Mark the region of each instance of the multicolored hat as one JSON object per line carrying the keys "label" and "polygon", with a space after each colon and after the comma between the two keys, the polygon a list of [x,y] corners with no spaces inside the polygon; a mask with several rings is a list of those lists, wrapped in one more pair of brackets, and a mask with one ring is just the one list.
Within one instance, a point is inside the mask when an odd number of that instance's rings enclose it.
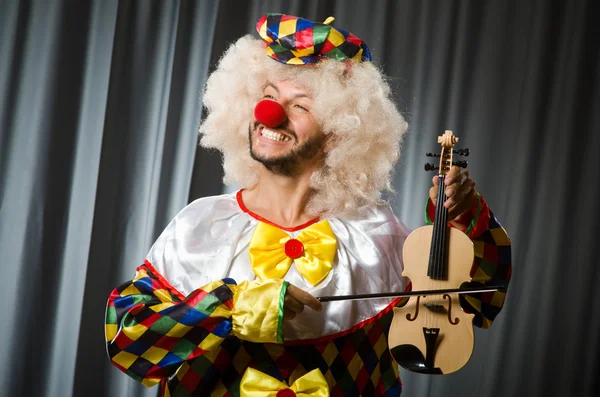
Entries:
{"label": "multicolored hat", "polygon": [[354,35],[341,29],[335,28],[329,25],[335,19],[331,16],[323,23],[316,22],[290,15],[269,13],[259,19],[256,26],[258,33],[267,44],[266,54],[281,63],[295,65],[315,64],[325,58],[342,61],[349,60],[356,62],[366,62],[371,61],[371,56],[368,48],[364,42]]}

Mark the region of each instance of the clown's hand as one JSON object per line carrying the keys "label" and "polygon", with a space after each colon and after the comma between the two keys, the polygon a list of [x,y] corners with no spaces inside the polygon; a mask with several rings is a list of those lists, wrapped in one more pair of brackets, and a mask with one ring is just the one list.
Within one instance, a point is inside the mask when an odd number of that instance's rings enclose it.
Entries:
{"label": "clown's hand", "polygon": [[316,311],[322,311],[323,308],[321,302],[309,293],[295,286],[290,284],[287,288],[286,294],[284,300],[284,320],[290,320],[303,311],[305,306],[307,306]]}
{"label": "clown's hand", "polygon": [[[448,210],[448,219],[452,220],[457,223],[461,224],[461,216],[467,216],[477,199],[477,193],[475,189],[475,181],[470,178],[468,170],[453,166],[446,176],[444,181],[445,185],[445,192],[447,199],[443,204]],[[432,180],[433,184],[429,191],[429,196],[434,205],[437,205],[436,201],[438,192],[438,176],[434,176]]]}

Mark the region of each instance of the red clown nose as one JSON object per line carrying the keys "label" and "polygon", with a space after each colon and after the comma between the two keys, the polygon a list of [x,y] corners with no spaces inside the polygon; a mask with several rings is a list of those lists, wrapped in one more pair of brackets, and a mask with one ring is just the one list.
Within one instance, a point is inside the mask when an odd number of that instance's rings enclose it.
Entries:
{"label": "red clown nose", "polygon": [[282,124],[286,119],[286,114],[284,108],[277,102],[273,100],[262,100],[258,102],[254,110],[254,116],[257,121],[267,127],[272,128],[276,127]]}

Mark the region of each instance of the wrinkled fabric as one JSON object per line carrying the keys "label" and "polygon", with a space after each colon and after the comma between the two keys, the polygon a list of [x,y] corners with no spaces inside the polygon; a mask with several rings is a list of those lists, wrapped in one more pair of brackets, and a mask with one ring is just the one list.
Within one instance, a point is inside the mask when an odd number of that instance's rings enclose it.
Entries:
{"label": "wrinkled fabric", "polygon": [[[250,264],[248,249],[254,231],[260,221],[251,213],[243,210],[234,193],[198,199],[187,206],[172,220],[151,248],[147,259],[175,289],[184,296],[199,287],[215,280],[232,277],[238,282],[257,279]],[[337,239],[337,247],[332,271],[318,284],[314,286],[301,275],[293,262],[283,279],[317,297],[321,296],[361,294],[389,291],[404,291],[408,282],[401,275],[403,270],[401,250],[409,231],[395,216],[388,205],[363,207],[355,219],[329,218],[328,222]],[[392,302],[391,298],[323,303],[324,312],[315,312],[308,307],[292,321],[284,323],[283,333],[285,340],[312,339],[333,335],[350,329],[354,326],[378,314]],[[287,232],[291,238],[296,238],[302,231]]]}
{"label": "wrinkled fabric", "polygon": [[245,281],[241,282],[237,287],[235,291],[232,318],[232,330],[234,335],[241,339],[253,342],[272,343],[282,343],[279,337],[282,325],[283,315],[282,290],[287,288],[284,281],[273,279],[271,280],[257,280],[253,282]]}

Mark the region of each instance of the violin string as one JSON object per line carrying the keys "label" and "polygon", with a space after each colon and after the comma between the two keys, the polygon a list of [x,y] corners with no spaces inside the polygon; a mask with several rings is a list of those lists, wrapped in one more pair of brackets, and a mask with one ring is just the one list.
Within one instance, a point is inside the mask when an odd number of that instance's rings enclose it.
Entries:
{"label": "violin string", "polygon": [[[436,205],[435,216],[433,227],[432,240],[431,242],[432,246],[430,251],[431,255],[429,260],[428,279],[428,288],[435,288],[435,280],[437,276],[437,265],[439,253],[438,235],[439,229],[439,214],[440,186],[438,182],[438,190]],[[431,313],[426,309],[425,304],[427,303],[428,297],[423,297],[423,307],[425,317],[425,321],[424,323],[425,327],[429,327],[431,320]],[[438,180],[439,182],[439,174],[438,176]]]}
{"label": "violin string", "polygon": [[[442,275],[441,279],[446,281],[442,283],[447,287],[447,283],[449,274],[449,232],[450,234],[448,223],[448,209],[442,205],[443,211],[443,219],[444,232],[443,241],[443,254]],[[452,147],[446,149],[448,153],[448,164],[447,171],[450,171],[452,162]],[[444,202],[446,201],[447,197],[445,193],[445,184],[444,186]],[[439,297],[442,303],[446,303],[443,297]]]}
{"label": "violin string", "polygon": [[[439,247],[438,248],[438,261],[437,265],[438,269],[436,280],[436,288],[439,289],[443,278],[443,273],[445,253],[445,241],[447,212],[444,206],[444,202],[446,201],[445,188],[445,175],[442,175],[441,179],[440,198],[440,203],[439,208],[440,212],[440,216],[438,240]],[[434,299],[438,302],[439,298],[437,295]],[[438,328],[437,320],[434,327]],[[436,314],[434,317],[436,320],[439,318]]]}
{"label": "violin string", "polygon": [[[446,247],[448,228],[447,223],[448,215],[448,211],[444,205],[447,198],[445,191],[446,187],[445,182],[446,173],[444,173],[440,169],[439,186],[439,205],[437,206],[439,211],[438,233],[437,237],[438,245],[437,272],[435,281],[434,281],[436,289],[440,289],[447,278],[447,252]],[[450,158],[451,154],[447,148],[444,148],[442,152],[442,161],[439,167],[444,167],[443,171],[448,171],[449,169],[444,162],[444,159]],[[432,316],[435,320],[434,327],[439,328],[437,323],[440,317],[434,312]],[[441,298],[437,295],[434,299],[435,303],[440,303]]]}
{"label": "violin string", "polygon": [[445,193],[445,183],[442,176],[439,190],[440,194],[438,209],[438,232],[436,238],[438,247],[437,247],[436,270],[436,275],[435,279],[440,280],[442,276],[442,266],[444,254],[444,238],[445,224],[446,218],[443,204],[446,198]]}
{"label": "violin string", "polygon": [[441,200],[440,211],[441,215],[440,230],[440,248],[438,268],[438,276],[437,280],[442,280],[444,275],[444,260],[446,251],[445,250],[445,239],[447,224],[447,211],[443,204],[446,200],[445,189],[445,182],[443,179],[442,184],[443,188],[441,190]]}
{"label": "violin string", "polygon": [[439,180],[438,187],[438,193],[436,209],[436,221],[434,221],[434,228],[433,230],[434,234],[433,239],[433,243],[435,246],[434,251],[434,255],[432,259],[432,272],[431,276],[433,280],[437,279],[438,275],[439,251],[439,226],[441,221],[440,216],[440,208],[439,204],[442,199],[441,191],[443,190],[443,182],[438,175]]}
{"label": "violin string", "polygon": [[[441,206],[442,212],[442,220],[441,225],[442,231],[441,242],[441,246],[442,254],[441,252],[440,271],[440,276],[439,280],[446,280],[447,272],[447,252],[446,248],[447,242],[448,227],[447,223],[448,219],[448,210],[443,205]],[[443,202],[447,201],[446,200],[445,189],[445,185],[444,183]]]}
{"label": "violin string", "polygon": [[[435,255],[435,275],[432,283],[432,287],[439,290],[440,279],[442,274],[442,270],[444,254],[444,249],[445,213],[443,204],[445,201],[445,185],[444,176],[440,173],[438,181],[438,204],[436,210],[436,217],[437,221],[434,229],[435,231],[436,257]],[[428,324],[432,327],[437,328],[437,316],[435,312],[429,313],[429,316]],[[435,302],[440,298],[436,296],[431,299]]]}

